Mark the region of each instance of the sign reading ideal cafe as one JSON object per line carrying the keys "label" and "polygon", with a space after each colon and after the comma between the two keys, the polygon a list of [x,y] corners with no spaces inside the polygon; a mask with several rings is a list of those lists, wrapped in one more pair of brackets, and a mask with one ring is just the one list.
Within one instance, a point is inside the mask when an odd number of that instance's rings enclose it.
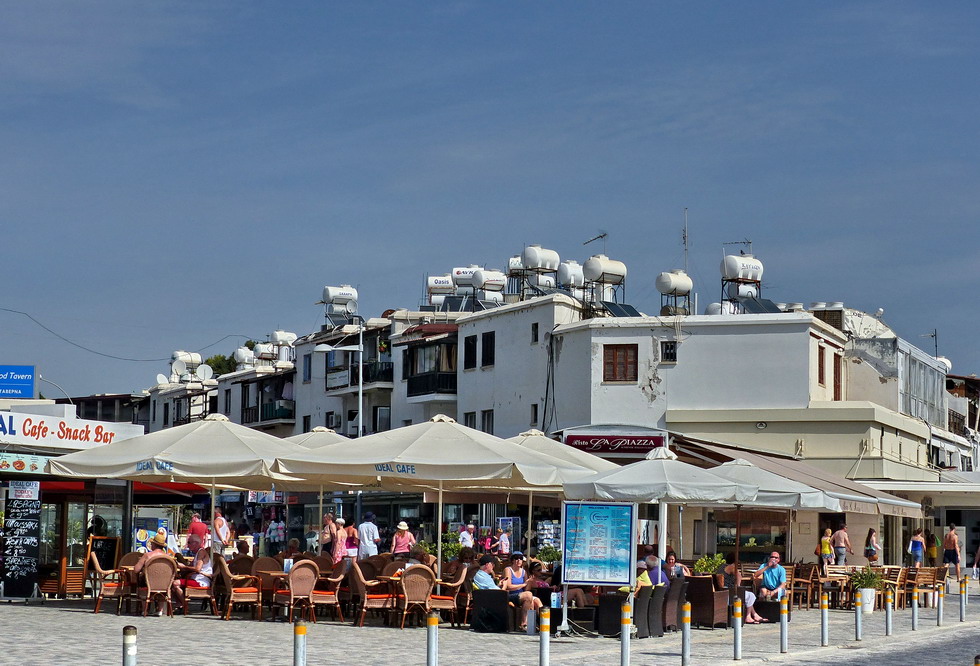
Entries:
{"label": "sign reading ideal cafe", "polygon": [[86,449],[141,435],[145,432],[141,426],[124,423],[113,423],[12,412],[0,412],[0,443],[9,443],[72,450]]}

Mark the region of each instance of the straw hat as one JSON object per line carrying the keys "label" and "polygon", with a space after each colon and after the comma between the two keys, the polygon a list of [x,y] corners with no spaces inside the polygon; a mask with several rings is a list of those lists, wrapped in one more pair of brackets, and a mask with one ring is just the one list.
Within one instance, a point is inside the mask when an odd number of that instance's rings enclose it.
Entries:
{"label": "straw hat", "polygon": [[409,526],[406,521],[401,521],[397,524],[396,529],[401,530],[408,530]]}
{"label": "straw hat", "polygon": [[154,544],[162,548],[166,548],[167,544],[167,539],[163,534],[157,533],[148,542]]}

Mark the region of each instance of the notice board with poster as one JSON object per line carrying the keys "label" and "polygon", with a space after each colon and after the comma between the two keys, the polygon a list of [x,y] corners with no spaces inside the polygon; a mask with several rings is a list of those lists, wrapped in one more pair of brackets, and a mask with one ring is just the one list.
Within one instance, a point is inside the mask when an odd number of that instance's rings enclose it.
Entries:
{"label": "notice board with poster", "polygon": [[2,593],[4,598],[28,598],[37,596],[37,585],[40,554],[40,531],[41,503],[39,497],[39,481],[9,481],[3,529],[4,543],[2,555]]}
{"label": "notice board with poster", "polygon": [[632,586],[635,582],[635,559],[637,531],[637,504],[618,502],[592,502],[564,501],[562,508],[562,583],[571,585]]}

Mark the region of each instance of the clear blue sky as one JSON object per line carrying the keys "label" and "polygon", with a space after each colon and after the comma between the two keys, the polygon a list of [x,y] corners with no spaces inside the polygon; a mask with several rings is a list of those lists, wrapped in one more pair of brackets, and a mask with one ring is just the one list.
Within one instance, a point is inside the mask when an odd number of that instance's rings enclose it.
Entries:
{"label": "clear blue sky", "polygon": [[[0,210],[2,249],[0,307],[28,312],[64,337],[116,356],[166,360],[174,349],[197,350],[229,334],[263,338],[278,327],[304,334],[322,323],[322,285],[352,283],[362,291],[361,314],[418,304],[423,276],[473,262],[499,268],[527,243],[541,243],[581,262],[601,246],[581,244],[604,229],[607,254],[629,266],[627,301],[650,313],[660,308],[653,282],[660,271],[682,266],[682,209],[689,208],[692,271],[702,305],[717,299],[722,242],[749,239],[766,267],[764,295],[778,301],[838,301],[872,312],[880,306],[897,333],[931,350],[933,340],[918,337],[938,328],[940,348],[961,375],[980,371],[976,306],[980,282],[978,243],[980,6],[973,2],[507,3],[134,3],[6,3],[0,10]],[[168,365],[105,359],[70,346],[16,313],[0,312],[0,364],[29,363],[73,394],[142,390]],[[241,340],[230,338],[202,352],[230,354]]]}

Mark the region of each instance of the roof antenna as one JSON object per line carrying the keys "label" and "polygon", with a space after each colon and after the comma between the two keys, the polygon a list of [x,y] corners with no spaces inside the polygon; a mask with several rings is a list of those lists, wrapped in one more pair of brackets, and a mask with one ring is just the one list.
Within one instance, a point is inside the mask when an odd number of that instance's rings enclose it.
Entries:
{"label": "roof antenna", "polygon": [[595,241],[602,239],[603,241],[603,254],[606,254],[606,238],[608,237],[608,233],[605,231],[600,229],[600,234],[584,242],[583,241],[583,245],[587,245]]}
{"label": "roof antenna", "polygon": [[688,255],[689,247],[688,224],[688,208],[684,207],[684,226],[682,234],[682,241],[684,248],[684,272],[688,275]]}

